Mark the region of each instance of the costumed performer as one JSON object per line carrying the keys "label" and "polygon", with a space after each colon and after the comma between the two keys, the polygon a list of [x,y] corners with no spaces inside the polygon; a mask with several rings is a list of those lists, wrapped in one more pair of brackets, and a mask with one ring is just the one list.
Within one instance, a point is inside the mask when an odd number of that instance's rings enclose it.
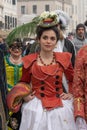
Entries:
{"label": "costumed performer", "polygon": [[[23,68],[23,72],[21,80],[21,82],[31,83],[33,93],[32,93],[27,97],[24,98],[25,103],[23,104],[22,109],[22,118],[20,128],[20,130],[45,130],[67,130],[72,129],[70,130],[76,129],[73,113],[73,107],[72,102],[73,104],[72,94],[72,90],[73,70],[71,64],[71,56],[70,54],[66,52],[66,53],[53,52],[53,50],[56,44],[59,39],[59,33],[57,27],[57,23],[58,23],[57,19],[57,15],[54,13],[47,12],[40,15],[41,20],[36,31],[38,42],[39,43],[41,48],[40,53],[32,54],[23,58],[24,65]],[[64,72],[69,83],[68,84],[69,86],[68,91],[63,89],[62,84],[62,77]]]}
{"label": "costumed performer", "polygon": [[[8,88],[8,92],[12,89],[15,84],[17,84],[21,77],[22,73],[22,43],[20,41],[14,40],[12,44],[9,45],[9,55],[6,55],[4,59],[5,61],[6,73]],[[9,126],[8,130],[15,130],[13,129],[17,130],[19,125],[18,126],[19,121],[17,120],[21,120],[18,118],[20,118],[20,114],[18,113],[14,114],[11,112],[9,112],[10,118],[9,116],[8,126]]]}
{"label": "costumed performer", "polygon": [[73,86],[74,104],[74,111],[76,122],[76,124],[78,128],[77,130],[87,130],[87,45],[83,46],[78,52],[76,58],[75,68]]}
{"label": "costumed performer", "polygon": [[[23,87],[22,84],[30,85],[32,91],[28,96],[24,97],[22,97],[23,99],[23,104],[21,109],[22,113],[22,117],[20,126],[19,130],[70,130],[76,130],[76,127],[74,119],[73,110],[73,101],[72,90],[73,72],[73,68],[71,62],[71,54],[67,52],[62,52],[64,53],[58,52],[53,52],[53,50],[59,39],[59,32],[57,26],[58,21],[57,20],[57,15],[53,12],[43,12],[40,17],[40,21],[37,27],[36,31],[38,43],[40,44],[40,52],[38,53],[31,54],[24,57],[23,58],[23,68],[22,77],[19,84],[14,87],[16,90],[18,87]],[[62,83],[63,73],[65,73],[68,83],[68,89],[63,88]],[[10,100],[10,102],[7,100],[9,108],[11,109],[11,107],[11,105],[16,107],[12,109],[16,109],[17,105],[12,105],[12,101]],[[11,93],[10,98],[11,99],[12,97],[11,98],[12,93]],[[10,92],[15,92],[13,90]],[[18,99],[19,96],[15,98]],[[21,93],[21,91],[18,92]]]}

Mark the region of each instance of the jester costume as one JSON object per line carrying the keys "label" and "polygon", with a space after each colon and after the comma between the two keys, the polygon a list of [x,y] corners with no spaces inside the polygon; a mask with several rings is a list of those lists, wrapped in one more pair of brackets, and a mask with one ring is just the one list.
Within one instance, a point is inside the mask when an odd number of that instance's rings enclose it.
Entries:
{"label": "jester costume", "polygon": [[[70,60],[71,60],[71,55],[68,53],[61,53],[57,52],[59,53],[54,53],[55,57],[56,63],[55,65],[43,66],[41,66],[37,65],[37,58],[38,54],[37,53],[28,55],[28,56],[23,57],[23,61],[24,65],[23,68],[23,72],[22,77],[20,81],[21,84],[20,87],[23,87],[22,84],[26,83],[26,85],[29,84],[31,85],[32,91],[35,91],[35,98],[32,100],[28,102],[24,102],[22,106],[22,118],[20,128],[20,130],[64,130],[76,130],[73,113],[73,107],[72,102],[73,104],[73,99],[69,100],[62,100],[60,97],[60,96],[63,92],[67,93],[66,88],[65,89],[62,87],[62,83],[63,73],[65,73],[67,79],[68,87],[68,92],[72,93],[72,85],[73,75],[73,71]],[[9,103],[7,104],[10,105],[9,108],[14,105],[16,109],[17,107],[15,104],[11,105],[12,101],[14,103],[16,102],[10,100],[11,103]],[[19,97],[17,92],[13,100],[17,99]],[[7,96],[11,98],[12,93],[8,93],[10,94]],[[17,84],[15,88],[18,92]],[[20,95],[21,95],[22,91],[19,91]],[[7,98],[7,103],[9,100],[9,98]],[[21,97],[23,98],[23,93]],[[14,91],[13,92],[15,95]]]}
{"label": "jester costume", "polygon": [[83,46],[78,52],[76,57],[75,70],[74,78],[73,91],[74,97],[75,97],[74,102],[74,106],[75,112],[74,110],[75,118],[79,117],[83,118],[86,122],[87,125],[87,45],[85,46]]}

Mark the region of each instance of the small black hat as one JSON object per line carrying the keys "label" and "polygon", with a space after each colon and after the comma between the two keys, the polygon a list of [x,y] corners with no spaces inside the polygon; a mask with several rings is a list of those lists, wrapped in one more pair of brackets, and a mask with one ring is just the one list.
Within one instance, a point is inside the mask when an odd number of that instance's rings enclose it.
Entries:
{"label": "small black hat", "polygon": [[87,26],[87,19],[84,23],[85,26]]}

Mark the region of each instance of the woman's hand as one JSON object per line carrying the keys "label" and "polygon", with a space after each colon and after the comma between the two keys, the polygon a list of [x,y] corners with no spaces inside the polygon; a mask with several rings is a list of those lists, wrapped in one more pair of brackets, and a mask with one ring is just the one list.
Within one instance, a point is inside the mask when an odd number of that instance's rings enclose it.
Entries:
{"label": "woman's hand", "polygon": [[73,96],[72,94],[68,93],[63,93],[59,96],[64,100],[68,100],[66,99],[70,100]]}
{"label": "woman's hand", "polygon": [[33,99],[35,97],[34,93],[35,95],[35,91],[32,92],[32,93],[22,99],[26,102],[27,102]]}

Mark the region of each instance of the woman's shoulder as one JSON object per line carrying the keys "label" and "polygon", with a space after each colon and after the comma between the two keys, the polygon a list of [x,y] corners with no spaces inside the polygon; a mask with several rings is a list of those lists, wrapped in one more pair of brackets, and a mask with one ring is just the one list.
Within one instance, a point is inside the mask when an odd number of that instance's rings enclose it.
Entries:
{"label": "woman's shoulder", "polygon": [[22,58],[24,67],[27,68],[35,61],[36,61],[38,53],[37,55],[37,53],[33,53],[28,55],[27,55],[23,57]]}
{"label": "woman's shoulder", "polygon": [[72,54],[68,52],[55,52],[56,61],[60,63],[64,68],[66,68],[70,65],[71,61]]}
{"label": "woman's shoulder", "polygon": [[31,53],[33,54],[29,54],[21,58],[24,59],[31,59],[32,57],[32,59],[36,58],[38,54],[36,53]]}
{"label": "woman's shoulder", "polygon": [[56,58],[60,58],[64,59],[67,58],[71,58],[72,54],[68,52],[55,52],[55,54]]}
{"label": "woman's shoulder", "polygon": [[84,58],[86,61],[87,53],[87,45],[83,45],[85,46],[82,46],[79,50],[76,55],[76,59],[83,61],[84,61]]}
{"label": "woman's shoulder", "polygon": [[87,53],[87,45],[82,46],[79,50],[78,53]]}

